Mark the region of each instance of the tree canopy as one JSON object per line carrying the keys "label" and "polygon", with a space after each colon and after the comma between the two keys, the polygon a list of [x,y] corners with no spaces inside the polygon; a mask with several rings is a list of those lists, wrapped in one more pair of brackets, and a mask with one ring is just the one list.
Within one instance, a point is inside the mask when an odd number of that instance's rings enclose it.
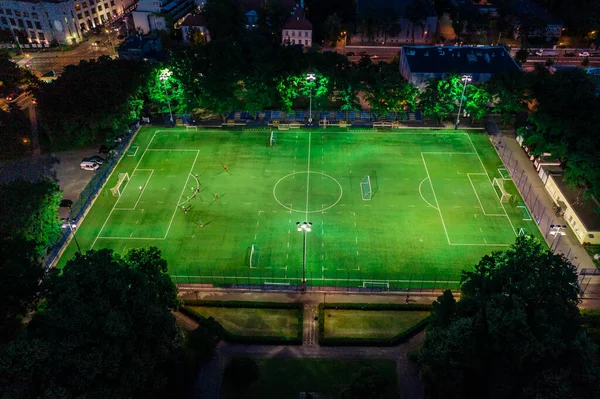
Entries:
{"label": "tree canopy", "polygon": [[90,251],[69,261],[63,270],[54,272],[43,286],[45,309],[34,317],[22,336],[6,345],[0,357],[0,396],[4,398],[74,398],[78,397],[103,398],[155,397],[166,385],[169,368],[182,337],[171,311],[178,306],[176,288],[167,273],[167,265],[157,248],[130,250],[123,258],[110,250]]}
{"label": "tree canopy", "polygon": [[456,302],[449,290],[435,302],[423,347],[420,353],[421,375],[432,398],[459,398],[464,399],[485,397],[490,399],[517,398],[595,398],[598,371],[594,363],[595,347],[583,331],[577,306],[579,290],[575,268],[561,255],[554,254],[534,238],[522,236],[508,250],[495,252],[482,258],[473,271],[463,272],[460,302]]}

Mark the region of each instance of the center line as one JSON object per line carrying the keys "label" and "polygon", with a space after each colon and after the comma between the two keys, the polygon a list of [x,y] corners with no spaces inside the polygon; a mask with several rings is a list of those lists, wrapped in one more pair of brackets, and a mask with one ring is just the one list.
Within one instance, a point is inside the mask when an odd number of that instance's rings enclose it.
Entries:
{"label": "center line", "polygon": [[306,200],[306,206],[305,221],[308,221],[308,213],[309,197],[309,193],[310,173],[310,161],[311,141],[311,133],[309,130],[308,156],[307,173],[307,179]]}

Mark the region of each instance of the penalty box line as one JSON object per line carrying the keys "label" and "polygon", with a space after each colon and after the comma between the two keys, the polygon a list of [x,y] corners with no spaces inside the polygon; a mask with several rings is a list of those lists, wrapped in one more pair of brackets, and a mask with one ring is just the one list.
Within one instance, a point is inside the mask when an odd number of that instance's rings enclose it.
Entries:
{"label": "penalty box line", "polygon": [[[124,211],[132,211],[136,210],[138,204],[145,190],[149,183],[150,179],[154,173],[154,169],[138,169],[133,172],[131,176],[133,177],[134,174],[139,171],[149,171],[151,172],[142,188],[142,189],[133,208],[115,208],[115,210]],[[123,191],[124,193],[128,185],[131,180],[131,178],[130,178],[124,187]],[[117,205],[121,200],[122,195],[120,195],[117,201]]]}

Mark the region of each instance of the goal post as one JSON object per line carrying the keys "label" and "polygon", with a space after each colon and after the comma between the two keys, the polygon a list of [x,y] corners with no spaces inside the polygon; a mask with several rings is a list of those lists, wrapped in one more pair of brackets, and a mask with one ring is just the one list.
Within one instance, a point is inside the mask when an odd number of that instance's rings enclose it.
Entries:
{"label": "goal post", "polygon": [[363,200],[371,200],[373,192],[372,193],[372,188],[370,175],[366,175],[362,180],[360,184],[362,201]]}
{"label": "goal post", "polygon": [[118,180],[116,186],[110,189],[110,190],[113,195],[113,196],[120,197],[122,192],[121,189],[122,191],[123,182],[131,180],[130,179],[130,177],[128,173],[119,173],[118,176]]}
{"label": "goal post", "polygon": [[254,244],[251,246],[249,260],[249,265],[251,268],[256,267],[258,267],[259,261],[259,250],[258,245]]}
{"label": "goal post", "polygon": [[277,139],[277,133],[276,133],[273,131],[271,131],[269,139],[269,147],[273,147],[276,145]]}
{"label": "goal post", "polygon": [[500,192],[499,198],[502,203],[505,203],[509,201],[512,195],[506,192],[505,188],[504,187],[504,180],[502,179],[494,178],[492,184],[494,188],[497,186]]}
{"label": "goal post", "polygon": [[289,130],[290,130],[290,124],[278,124],[277,126],[278,130],[284,131]]}

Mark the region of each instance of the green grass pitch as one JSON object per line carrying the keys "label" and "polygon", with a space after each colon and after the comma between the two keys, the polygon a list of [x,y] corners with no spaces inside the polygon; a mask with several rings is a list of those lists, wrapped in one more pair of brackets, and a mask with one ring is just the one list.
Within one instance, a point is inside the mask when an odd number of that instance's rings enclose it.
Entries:
{"label": "green grass pitch", "polygon": [[[504,180],[506,190],[514,196],[503,204],[491,182],[494,177],[501,178],[501,162],[484,133],[447,130],[353,131],[339,128],[278,131],[275,147],[269,147],[270,129],[210,130],[187,131],[183,128],[163,129],[147,127],[141,129],[76,233],[82,249],[112,248],[119,254],[131,248],[153,245],[162,250],[174,279],[181,283],[230,284],[298,284],[302,279],[303,233],[297,231],[296,222],[312,221],[312,231],[307,233],[306,276],[308,285],[398,288],[429,286],[444,281],[454,287],[462,269],[469,269],[485,254],[508,247],[522,227],[529,234],[540,235],[534,221],[526,220],[518,205],[521,200],[511,180]],[[371,179],[371,200],[363,200],[360,183],[367,175]],[[129,173],[130,179],[121,185],[119,198],[111,193],[120,173]],[[74,254],[75,248],[72,242],[61,259],[59,266]]]}

